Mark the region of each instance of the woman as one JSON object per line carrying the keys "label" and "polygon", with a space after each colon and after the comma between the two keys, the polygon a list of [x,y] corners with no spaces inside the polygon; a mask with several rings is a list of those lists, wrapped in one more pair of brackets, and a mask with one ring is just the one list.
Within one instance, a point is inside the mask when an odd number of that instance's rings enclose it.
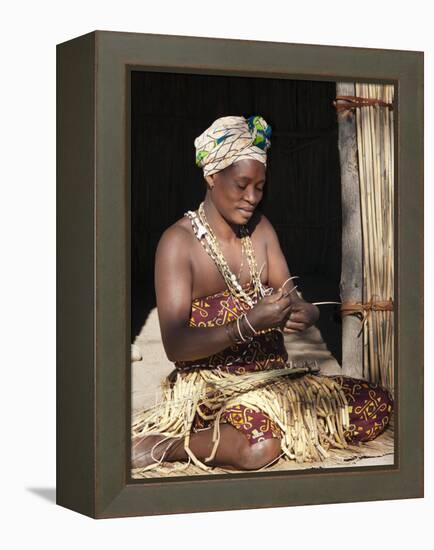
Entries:
{"label": "woman", "polygon": [[[226,469],[255,470],[274,462],[281,455],[301,461],[325,458],[329,447],[345,447],[347,442],[373,439],[386,428],[392,409],[392,398],[385,390],[358,380],[314,375],[315,366],[306,363],[300,366],[289,364],[282,333],[304,331],[319,319],[319,309],[298,296],[272,224],[257,210],[266,184],[266,153],[270,145],[271,128],[262,117],[227,116],[218,119],[195,140],[197,166],[202,167],[207,187],[205,199],[196,212],[189,212],[164,232],[157,247],[155,269],[156,298],[163,344],[169,360],[175,363],[176,371],[165,381],[163,402],[141,413],[133,425],[132,467],[153,468],[163,461],[192,461],[206,469],[217,465]],[[354,414],[347,401],[369,393],[377,395],[371,415]]]}

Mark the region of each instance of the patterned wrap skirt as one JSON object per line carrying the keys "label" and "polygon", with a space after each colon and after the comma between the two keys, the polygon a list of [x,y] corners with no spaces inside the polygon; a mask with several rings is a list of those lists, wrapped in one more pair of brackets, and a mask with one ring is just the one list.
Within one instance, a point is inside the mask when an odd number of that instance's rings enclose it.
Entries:
{"label": "patterned wrap skirt", "polygon": [[[180,373],[203,369],[241,375],[247,373],[288,367],[288,355],[284,344],[283,335],[280,331],[274,330],[267,333],[258,335],[250,342],[243,344],[235,344],[221,352],[200,360],[175,362],[176,373]],[[393,409],[393,397],[389,391],[377,384],[354,378],[342,376],[327,377],[337,382],[344,393],[348,404],[349,422],[344,432],[346,442],[353,444],[373,440],[387,428]],[[270,438],[282,438],[282,431],[265,412],[236,402],[226,409],[220,417],[220,422],[229,424],[245,435],[251,445]],[[210,327],[221,326],[236,319],[243,311],[228,290],[194,300],[192,304],[190,323],[190,327]],[[211,412],[204,403],[200,404],[192,425],[193,432],[209,429],[213,426],[213,420],[207,420]]]}

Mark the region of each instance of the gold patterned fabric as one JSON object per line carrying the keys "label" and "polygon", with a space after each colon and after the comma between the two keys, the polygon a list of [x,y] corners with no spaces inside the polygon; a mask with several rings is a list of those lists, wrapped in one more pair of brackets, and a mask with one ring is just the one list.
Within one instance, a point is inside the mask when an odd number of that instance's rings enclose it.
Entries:
{"label": "gold patterned fabric", "polygon": [[389,424],[393,410],[393,397],[390,391],[376,383],[371,383],[364,380],[341,376],[335,376],[334,378],[342,388],[345,394],[347,401],[350,420],[350,424],[344,433],[347,441],[354,443],[373,440],[385,430]]}
{"label": "gold patterned fabric", "polygon": [[[268,415],[263,412],[241,404],[235,404],[225,409],[221,417],[221,422],[230,424],[239,431],[244,434],[250,444],[254,444],[272,438],[282,438],[282,432],[277,425]],[[202,416],[198,414],[195,418],[193,425],[193,431],[197,432],[211,426],[211,423],[204,420]],[[208,415],[211,411],[203,405],[199,405],[200,412]]]}
{"label": "gold patterned fabric", "polygon": [[[241,374],[247,372],[269,369],[282,368],[286,366],[288,355],[284,344],[283,335],[279,330],[273,330],[264,334],[259,334],[250,342],[242,344],[235,344],[213,355],[199,360],[175,362],[175,367],[179,370],[190,370],[194,368],[217,368],[230,373]],[[192,304],[189,327],[208,328],[222,326],[234,320],[244,312],[248,312],[249,308],[235,299],[228,289],[210,296],[195,299]],[[246,291],[251,286],[251,282],[242,286]],[[265,285],[265,289],[272,288]]]}

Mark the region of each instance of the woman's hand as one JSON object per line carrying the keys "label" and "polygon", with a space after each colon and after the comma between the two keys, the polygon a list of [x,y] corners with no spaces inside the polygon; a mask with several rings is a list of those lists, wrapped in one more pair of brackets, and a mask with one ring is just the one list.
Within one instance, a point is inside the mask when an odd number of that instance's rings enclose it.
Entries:
{"label": "woman's hand", "polygon": [[298,301],[293,303],[290,309],[290,312],[283,326],[283,332],[287,334],[302,332],[317,322],[320,315],[318,307],[308,302],[302,301]]}
{"label": "woman's hand", "polygon": [[256,305],[247,313],[248,320],[256,330],[262,330],[270,328],[280,327],[288,317],[291,311],[291,305],[292,303],[291,296],[286,293],[282,289],[278,289],[278,291],[271,295],[265,297],[258,301]]}

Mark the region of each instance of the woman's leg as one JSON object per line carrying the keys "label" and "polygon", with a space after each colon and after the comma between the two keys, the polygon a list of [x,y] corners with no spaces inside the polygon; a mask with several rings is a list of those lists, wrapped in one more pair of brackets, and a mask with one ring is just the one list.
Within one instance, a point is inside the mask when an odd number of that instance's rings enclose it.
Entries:
{"label": "woman's leg", "polygon": [[[222,423],[220,427],[220,439],[214,459],[205,464],[212,466],[220,466],[228,469],[247,470],[256,470],[274,461],[281,454],[280,439],[274,437],[251,444],[245,434],[228,423]],[[184,449],[184,439],[172,439],[164,441],[164,436],[158,435],[139,437],[132,441],[132,468],[144,467],[160,459],[165,452],[164,462],[187,461],[189,457]],[[189,447],[198,459],[202,461],[210,455],[213,447],[212,434],[213,430],[211,428],[191,434]],[[162,442],[154,450],[151,457],[152,447],[158,442]]]}

